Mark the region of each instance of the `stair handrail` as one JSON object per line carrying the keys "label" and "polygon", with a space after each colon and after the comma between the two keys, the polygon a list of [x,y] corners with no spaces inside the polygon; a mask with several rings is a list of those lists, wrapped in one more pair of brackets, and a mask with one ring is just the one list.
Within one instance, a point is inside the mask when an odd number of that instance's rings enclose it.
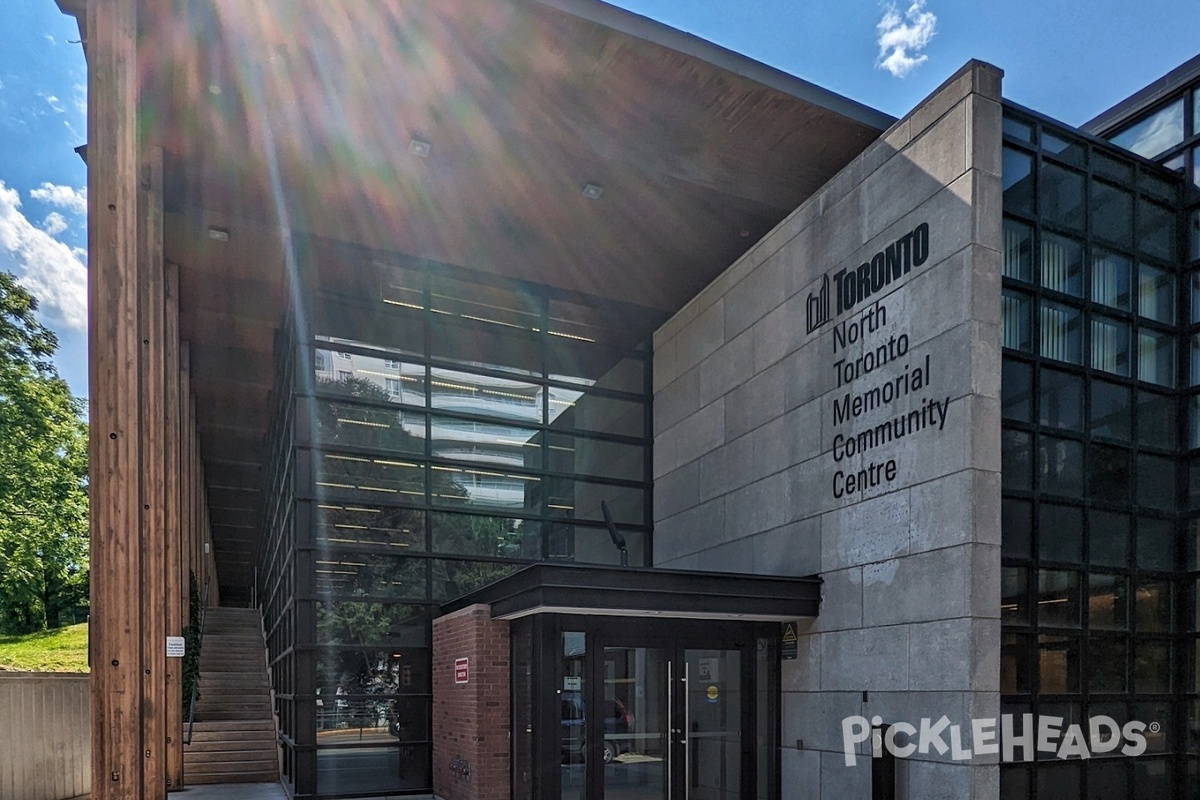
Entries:
{"label": "stair handrail", "polygon": [[[190,746],[192,739],[195,709],[199,682],[199,675],[193,683],[189,705],[188,728],[184,743]],[[204,636],[206,611],[208,606],[209,587],[210,579],[206,576],[200,614],[200,629],[197,641],[197,652],[201,651]]]}

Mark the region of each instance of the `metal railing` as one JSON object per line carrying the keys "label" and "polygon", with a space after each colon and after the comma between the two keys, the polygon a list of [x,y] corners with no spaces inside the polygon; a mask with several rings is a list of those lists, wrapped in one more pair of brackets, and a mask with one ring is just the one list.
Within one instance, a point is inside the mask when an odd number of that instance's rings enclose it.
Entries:
{"label": "metal railing", "polygon": [[[191,697],[189,702],[188,727],[184,743],[190,745],[192,740],[195,709],[200,678],[198,673],[192,685]],[[205,628],[205,618],[208,605],[209,587],[209,580],[206,576],[200,612],[199,633],[197,640],[197,660],[202,646]]]}

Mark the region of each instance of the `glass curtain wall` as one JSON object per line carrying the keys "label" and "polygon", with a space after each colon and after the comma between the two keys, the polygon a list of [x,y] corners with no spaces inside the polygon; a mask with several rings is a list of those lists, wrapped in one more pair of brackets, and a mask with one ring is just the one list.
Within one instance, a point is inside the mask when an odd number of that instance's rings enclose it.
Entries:
{"label": "glass curtain wall", "polygon": [[1190,186],[1200,188],[1200,82],[1189,86],[1182,86],[1157,102],[1153,108],[1105,137],[1111,141],[1139,155],[1153,160],[1173,171],[1185,175]]}
{"label": "glass curtain wall", "polygon": [[291,558],[268,570],[268,582],[291,570],[295,588],[288,600],[296,634],[292,653],[297,762],[305,761],[311,791],[321,797],[364,797],[430,790],[430,623],[438,604],[506,575],[525,564],[545,560],[614,564],[620,559],[605,527],[601,503],[605,502],[628,544],[630,565],[650,564],[650,333],[664,318],[657,312],[418,260],[383,260],[366,253],[306,242],[300,249],[308,266],[308,292],[296,317],[289,417],[284,472],[293,483]]}
{"label": "glass curtain wall", "polygon": [[1038,753],[1035,761],[1001,765],[1001,798],[1170,798],[1196,795],[1197,705],[1194,523],[1187,522],[1186,448],[1198,442],[1185,411],[1187,318],[1183,181],[1169,171],[1007,105],[1004,124],[1002,544],[1002,714],[1027,714],[1063,717],[1063,728],[1104,714],[1122,724],[1136,719],[1149,725],[1146,754],[1135,758],[1102,752],[1085,761]]}

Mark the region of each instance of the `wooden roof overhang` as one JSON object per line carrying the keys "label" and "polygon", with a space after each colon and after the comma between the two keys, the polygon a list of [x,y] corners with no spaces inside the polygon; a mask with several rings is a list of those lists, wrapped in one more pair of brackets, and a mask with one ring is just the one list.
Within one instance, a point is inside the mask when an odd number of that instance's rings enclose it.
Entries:
{"label": "wooden roof overhang", "polygon": [[[222,596],[247,596],[260,524],[276,337],[291,289],[288,246],[294,233],[473,268],[674,312],[867,146],[893,121],[879,112],[693,37],[593,0],[524,0],[332,3],[327,0],[176,0],[142,4],[139,19],[140,120],[145,141],[164,148],[165,258],[181,268],[181,337],[188,342]],[[85,14],[87,0],[58,0],[65,13]],[[588,183],[603,187],[599,200],[583,196]],[[209,237],[212,228],[228,231],[228,242]],[[415,141],[429,145],[426,157],[413,152]]]}

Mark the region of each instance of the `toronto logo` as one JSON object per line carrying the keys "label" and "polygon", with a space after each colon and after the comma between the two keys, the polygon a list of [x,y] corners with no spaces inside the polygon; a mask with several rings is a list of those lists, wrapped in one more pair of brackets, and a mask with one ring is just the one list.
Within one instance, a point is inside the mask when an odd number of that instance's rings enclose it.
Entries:
{"label": "toronto logo", "polygon": [[807,300],[807,333],[811,333],[820,326],[828,322],[830,318],[830,279],[827,273],[822,278],[821,288],[815,295],[810,293]]}
{"label": "toronto logo", "polygon": [[899,281],[913,269],[923,266],[928,260],[930,252],[930,232],[928,223],[922,223],[911,231],[903,235],[856,268],[839,270],[830,277],[828,273],[822,276],[819,289],[809,293],[806,305],[807,333],[811,333],[819,327],[883,290],[894,281]]}

